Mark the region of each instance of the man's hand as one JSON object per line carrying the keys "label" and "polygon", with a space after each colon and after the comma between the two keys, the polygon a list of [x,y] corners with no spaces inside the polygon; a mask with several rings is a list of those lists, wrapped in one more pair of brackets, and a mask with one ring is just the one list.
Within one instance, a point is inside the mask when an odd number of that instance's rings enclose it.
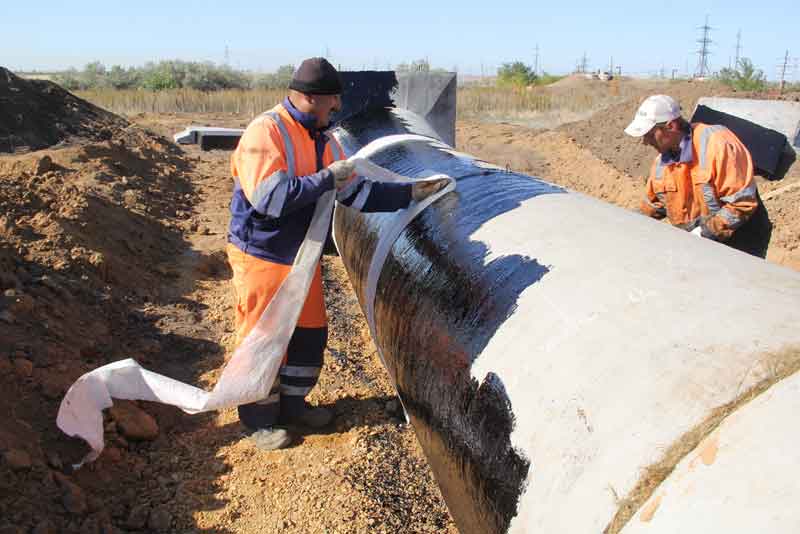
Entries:
{"label": "man's hand", "polygon": [[332,173],[334,180],[336,189],[341,190],[350,180],[355,170],[355,164],[347,160],[340,160],[332,163],[327,167]]}
{"label": "man's hand", "polygon": [[439,179],[441,180],[416,182],[412,186],[412,197],[415,202],[420,202],[429,196],[443,189],[449,182],[445,179]]}

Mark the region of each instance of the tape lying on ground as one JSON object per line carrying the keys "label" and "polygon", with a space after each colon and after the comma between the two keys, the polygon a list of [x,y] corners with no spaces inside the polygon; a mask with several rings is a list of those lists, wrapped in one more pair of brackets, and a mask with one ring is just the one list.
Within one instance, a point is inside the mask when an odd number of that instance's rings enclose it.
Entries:
{"label": "tape lying on ground", "polygon": [[[319,199],[309,228],[290,272],[248,335],[236,349],[211,392],[144,369],[132,358],[108,364],[83,375],[70,387],[60,405],[56,423],[66,435],[83,438],[93,449],[82,462],[94,461],[104,449],[102,410],[112,406],[112,399],[145,400],[171,405],[191,414],[228,408],[261,400],[268,396],[303,306],[328,233],[335,200],[335,191],[328,191]],[[373,311],[377,280],[392,244],[411,220],[439,197],[455,188],[455,180],[445,175],[436,175],[422,180],[450,180],[445,188],[397,213],[395,221],[380,238],[369,270],[367,316],[373,338],[375,334]],[[356,165],[356,173],[372,180],[408,183],[422,181],[392,173],[366,159],[386,147],[412,142],[439,143],[432,139],[416,135],[398,135],[379,139],[367,145],[350,158]]]}

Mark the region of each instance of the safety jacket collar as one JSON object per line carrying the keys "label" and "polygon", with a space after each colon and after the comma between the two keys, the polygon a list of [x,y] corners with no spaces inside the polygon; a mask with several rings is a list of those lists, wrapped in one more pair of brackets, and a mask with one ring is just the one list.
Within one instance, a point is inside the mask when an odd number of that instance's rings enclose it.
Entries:
{"label": "safety jacket collar", "polygon": [[669,152],[661,155],[661,161],[662,165],[667,165],[679,163],[691,163],[694,158],[694,151],[692,141],[691,131],[682,139],[679,145],[679,154],[677,158],[673,157],[673,154]]}
{"label": "safety jacket collar", "polygon": [[286,109],[292,117],[295,120],[303,126],[309,133],[313,137],[319,134],[324,134],[327,129],[328,128],[322,129],[316,127],[317,117],[312,113],[302,112],[296,108],[287,96],[284,101],[283,104]]}

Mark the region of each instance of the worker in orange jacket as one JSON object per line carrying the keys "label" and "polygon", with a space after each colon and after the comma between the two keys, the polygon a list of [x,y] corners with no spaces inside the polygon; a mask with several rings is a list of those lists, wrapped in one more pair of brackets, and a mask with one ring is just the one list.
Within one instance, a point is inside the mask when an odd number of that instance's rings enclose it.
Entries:
{"label": "worker in orange jacket", "polygon": [[[412,200],[419,200],[440,189],[445,182],[429,182],[409,184],[372,182],[363,178],[355,180],[353,163],[345,159],[341,145],[329,134],[330,116],[341,109],[342,82],[336,69],[322,57],[304,60],[294,74],[287,98],[274,108],[253,120],[245,131],[231,159],[231,170],[234,181],[227,249],[236,297],[235,323],[237,344],[243,340],[254,326],[288,274],[312,220],[317,201],[325,192],[337,189],[337,199],[341,204],[364,212],[391,211],[406,208]],[[307,406],[305,398],[317,382],[322,367],[328,329],[319,263],[278,376],[268,397],[255,403],[239,406],[239,417],[257,447],[267,450],[284,448],[292,442],[291,430],[299,428],[320,428],[330,423],[333,414],[324,408]]]}
{"label": "worker in orange jacket", "polygon": [[754,244],[752,239],[742,239],[755,225],[748,224],[758,211],[760,219],[766,219],[766,213],[761,205],[753,173],[753,165],[750,152],[727,127],[700,123],[690,124],[682,118],[680,107],[674,99],[665,95],[654,95],[646,99],[639,108],[634,119],[625,130],[625,134],[642,139],[643,144],[651,146],[659,153],[653,162],[640,209],[644,214],[657,219],[668,218],[669,222],[698,236],[730,244],[752,254],[763,256],[766,252],[765,243]]}

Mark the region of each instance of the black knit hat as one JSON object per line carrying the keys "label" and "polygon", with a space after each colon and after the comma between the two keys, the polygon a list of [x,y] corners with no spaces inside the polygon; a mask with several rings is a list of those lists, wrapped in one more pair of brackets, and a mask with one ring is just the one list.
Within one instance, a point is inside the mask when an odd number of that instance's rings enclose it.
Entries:
{"label": "black knit hat", "polygon": [[325,58],[317,57],[304,60],[295,72],[289,88],[303,93],[325,95],[338,94],[342,94],[342,82],[338,72]]}

